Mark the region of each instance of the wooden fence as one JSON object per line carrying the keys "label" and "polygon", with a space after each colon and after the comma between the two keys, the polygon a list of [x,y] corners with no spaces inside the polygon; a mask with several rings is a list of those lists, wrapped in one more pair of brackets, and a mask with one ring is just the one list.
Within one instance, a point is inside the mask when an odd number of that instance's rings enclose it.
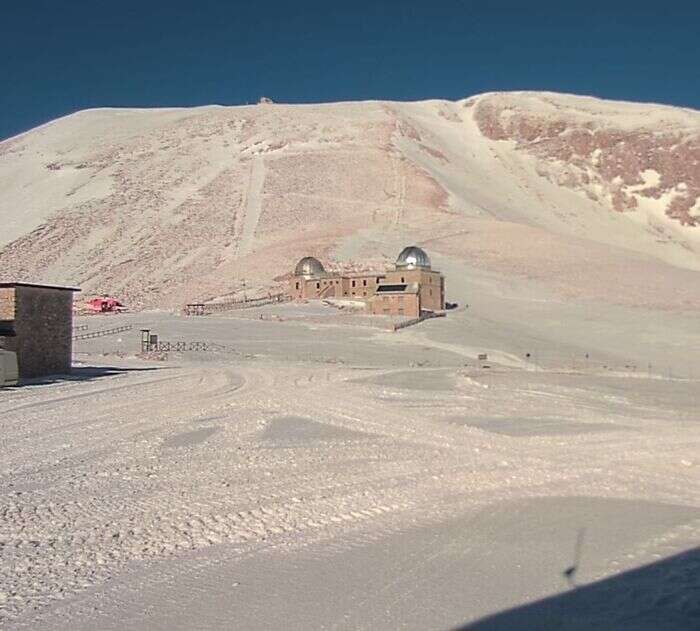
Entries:
{"label": "wooden fence", "polygon": [[184,314],[188,316],[208,315],[210,314],[242,309],[258,307],[273,304],[286,302],[291,299],[283,293],[279,293],[255,298],[215,303],[191,303],[186,305],[184,309]]}
{"label": "wooden fence", "polygon": [[72,340],[81,340],[97,338],[105,336],[112,335],[123,332],[128,331],[132,329],[132,325],[127,325],[119,327],[95,331],[91,331],[84,333],[73,335]]}
{"label": "wooden fence", "polygon": [[418,324],[426,320],[441,317],[445,317],[446,314],[443,312],[426,312],[419,317],[393,324],[393,331],[395,332],[402,329],[413,325]]}

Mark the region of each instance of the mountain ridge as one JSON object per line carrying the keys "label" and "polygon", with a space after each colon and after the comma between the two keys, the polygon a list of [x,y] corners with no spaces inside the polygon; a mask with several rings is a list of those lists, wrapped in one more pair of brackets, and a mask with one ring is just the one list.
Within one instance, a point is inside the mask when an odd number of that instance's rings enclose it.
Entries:
{"label": "mountain ridge", "polygon": [[[0,143],[0,212],[5,228],[0,234],[1,276],[81,284],[86,290],[119,293],[137,307],[167,307],[227,295],[240,289],[243,279],[263,291],[281,280],[301,255],[316,254],[339,266],[387,265],[400,243],[430,239],[435,254],[518,277],[537,259],[539,267],[525,274],[575,297],[590,297],[648,304],[631,271],[629,292],[617,297],[605,289],[604,278],[593,281],[573,272],[577,265],[590,265],[584,248],[571,245],[583,239],[598,258],[593,266],[644,269],[663,286],[685,286],[700,268],[700,112],[671,106],[636,104],[545,92],[523,91],[477,95],[453,102],[435,99],[417,102],[369,101],[323,104],[228,106],[151,109],[98,108],[77,112]],[[527,246],[534,235],[560,257],[541,257]],[[678,299],[662,290],[658,304],[695,305],[693,295]],[[449,237],[478,228],[482,239]],[[562,281],[562,265],[572,279]]]}

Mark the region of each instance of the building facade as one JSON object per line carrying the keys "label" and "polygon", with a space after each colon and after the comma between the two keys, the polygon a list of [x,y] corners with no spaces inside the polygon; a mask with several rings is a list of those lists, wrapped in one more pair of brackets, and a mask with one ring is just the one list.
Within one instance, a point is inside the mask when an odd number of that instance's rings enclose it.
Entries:
{"label": "building facade", "polygon": [[421,307],[420,294],[418,285],[414,283],[409,285],[400,284],[396,285],[388,284],[383,284],[378,287],[378,291],[368,300],[368,309],[371,314],[378,315],[417,317],[421,314]]}
{"label": "building facade", "polygon": [[299,261],[289,282],[288,295],[295,300],[322,299],[330,298],[363,301],[370,314],[417,317],[426,312],[436,312],[444,310],[445,300],[445,283],[443,274],[432,269],[430,259],[420,247],[409,246],[401,252],[393,268],[380,272],[367,272],[348,274],[327,272],[320,261],[312,257],[305,257]]}
{"label": "building facade", "polygon": [[2,282],[0,286],[0,346],[6,350],[16,353],[20,378],[28,378],[70,373],[72,360],[72,347],[73,293],[80,290],[76,288],[32,284]]}

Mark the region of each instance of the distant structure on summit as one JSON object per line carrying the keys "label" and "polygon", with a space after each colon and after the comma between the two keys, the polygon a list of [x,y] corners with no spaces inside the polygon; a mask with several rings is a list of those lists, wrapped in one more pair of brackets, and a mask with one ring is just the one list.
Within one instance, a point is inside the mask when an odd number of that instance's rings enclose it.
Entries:
{"label": "distant structure on summit", "polygon": [[299,300],[333,298],[364,301],[368,312],[375,315],[386,315],[418,317],[428,312],[442,312],[445,307],[445,288],[444,275],[432,269],[431,262],[425,251],[415,245],[402,249],[393,268],[383,272],[339,273],[328,273],[320,261],[313,257],[304,257],[297,263],[287,292],[291,299]]}

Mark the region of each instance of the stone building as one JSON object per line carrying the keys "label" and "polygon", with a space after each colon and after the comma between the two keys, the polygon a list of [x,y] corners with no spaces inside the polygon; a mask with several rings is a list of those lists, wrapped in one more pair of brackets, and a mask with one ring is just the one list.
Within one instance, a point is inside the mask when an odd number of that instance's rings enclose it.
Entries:
{"label": "stone building", "polygon": [[383,284],[379,286],[376,293],[372,296],[368,302],[368,310],[374,315],[383,315],[417,317],[421,314],[420,291],[419,286],[415,283],[410,284]]}
{"label": "stone building", "polygon": [[299,261],[290,280],[288,295],[296,300],[333,298],[364,301],[369,314],[417,317],[426,312],[436,312],[444,310],[445,300],[445,290],[444,275],[432,269],[430,259],[422,249],[416,246],[409,246],[402,251],[393,267],[382,272],[340,273],[328,273],[319,260],[313,257],[305,257]]}
{"label": "stone building", "polygon": [[70,372],[72,356],[72,343],[73,293],[80,290],[76,288],[33,284],[16,282],[0,282],[0,347],[16,353],[21,378],[39,377],[54,374],[64,374]]}
{"label": "stone building", "polygon": [[[409,288],[417,287],[419,303],[418,312],[436,312],[443,311],[445,307],[445,287],[444,276],[439,272],[432,269],[431,262],[424,250],[415,246],[408,246],[402,250],[398,257],[393,270],[387,271],[383,283],[388,285],[405,287],[404,292],[413,291]],[[373,306],[372,313],[376,312]],[[376,301],[376,297],[372,302]]]}

